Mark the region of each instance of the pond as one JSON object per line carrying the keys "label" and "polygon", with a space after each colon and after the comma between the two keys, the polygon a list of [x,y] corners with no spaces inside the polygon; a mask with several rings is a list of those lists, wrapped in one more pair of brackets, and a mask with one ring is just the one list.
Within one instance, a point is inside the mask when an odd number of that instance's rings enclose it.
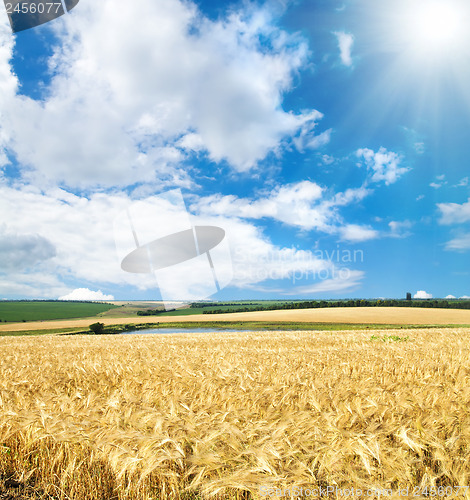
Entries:
{"label": "pond", "polygon": [[[238,332],[247,332],[253,330],[229,329],[224,329],[202,328],[187,328],[189,329],[181,328],[156,328],[154,329],[137,330],[124,332],[121,333],[125,335],[132,334],[164,334],[187,333],[215,333]],[[258,332],[261,330],[255,330]]]}

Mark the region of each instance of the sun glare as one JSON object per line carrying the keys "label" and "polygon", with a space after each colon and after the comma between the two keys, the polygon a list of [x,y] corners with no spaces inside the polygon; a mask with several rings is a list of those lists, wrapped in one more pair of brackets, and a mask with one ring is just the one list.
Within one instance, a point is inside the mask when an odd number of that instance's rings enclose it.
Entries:
{"label": "sun glare", "polygon": [[427,43],[446,43],[452,40],[460,29],[458,12],[449,4],[435,3],[429,7],[427,11],[423,12],[419,19],[419,23],[417,27],[417,33],[418,37]]}
{"label": "sun glare", "polygon": [[447,51],[450,49],[454,49],[465,40],[465,34],[464,13],[459,3],[449,0],[429,0],[427,1],[422,1],[410,7],[408,18],[408,26],[404,28],[407,30],[411,49],[415,49],[421,52],[431,51],[435,53],[437,51]]}

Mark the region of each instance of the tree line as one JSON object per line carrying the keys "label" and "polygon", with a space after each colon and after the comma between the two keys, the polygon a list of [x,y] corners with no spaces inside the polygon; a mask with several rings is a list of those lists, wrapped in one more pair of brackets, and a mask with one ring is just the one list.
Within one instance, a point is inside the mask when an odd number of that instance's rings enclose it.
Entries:
{"label": "tree line", "polygon": [[238,312],[261,311],[295,309],[326,308],[339,307],[409,307],[432,308],[470,309],[470,300],[460,301],[434,300],[414,300],[380,299],[369,300],[367,299],[335,301],[327,301],[323,300],[317,301],[306,301],[265,305],[260,304],[255,306],[247,307],[238,307],[220,308],[209,310],[204,310],[202,314],[218,314]]}

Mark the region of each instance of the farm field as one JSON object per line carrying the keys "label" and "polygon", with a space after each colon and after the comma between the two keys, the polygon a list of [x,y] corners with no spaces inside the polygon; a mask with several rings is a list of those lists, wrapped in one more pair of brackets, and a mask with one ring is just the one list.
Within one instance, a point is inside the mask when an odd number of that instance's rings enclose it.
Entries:
{"label": "farm field", "polygon": [[79,318],[94,316],[116,308],[113,304],[90,302],[30,301],[0,301],[0,320],[8,322],[16,322]]}
{"label": "farm field", "polygon": [[[470,328],[447,328],[375,331],[281,332],[206,334],[180,334],[169,336],[82,336],[0,337],[0,495],[5,491],[4,480],[17,481],[17,493],[33,498],[88,500],[137,499],[220,500],[282,498],[275,490],[327,488],[377,490],[366,498],[399,498],[398,489],[408,489],[410,498],[423,497],[470,498],[469,490],[457,489],[470,483]],[[345,498],[336,492],[328,498]]]}
{"label": "farm field", "polygon": [[181,303],[175,303],[175,307],[179,307],[179,309],[171,310],[165,312],[163,303],[160,301],[117,301],[112,302],[119,308],[109,310],[101,315],[104,317],[138,317],[138,313],[148,310],[153,310],[160,311],[157,317],[188,315],[203,314],[204,311],[213,310],[217,311],[220,310],[233,309],[234,312],[242,306],[246,306],[254,309],[274,305],[282,305],[289,301],[284,301],[280,300],[274,301],[265,300],[263,301],[244,301],[222,302],[218,305],[195,307],[190,307],[189,303],[181,307]]}
{"label": "farm field", "polygon": [[[339,308],[261,311],[238,313],[170,316],[164,317],[163,321],[180,323],[187,322],[251,322],[258,321],[262,322],[311,323],[374,324],[419,325],[470,325],[470,310],[387,307],[383,307]],[[98,318],[84,318],[82,319],[20,323],[16,324],[0,324],[0,332],[42,330],[55,329],[86,328]],[[109,317],[100,316],[98,320],[106,325],[135,323],[136,324],[161,322],[158,317],[138,316],[121,317],[117,316]]]}

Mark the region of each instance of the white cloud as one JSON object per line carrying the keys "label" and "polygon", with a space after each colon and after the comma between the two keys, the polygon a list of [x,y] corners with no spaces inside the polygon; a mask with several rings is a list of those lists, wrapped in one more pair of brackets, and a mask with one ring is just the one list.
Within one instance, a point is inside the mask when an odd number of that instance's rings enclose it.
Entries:
{"label": "white cloud", "polygon": [[326,165],[330,165],[334,163],[336,161],[334,157],[330,155],[325,154],[321,156],[321,164]]}
{"label": "white cloud", "polygon": [[289,295],[302,295],[320,293],[335,293],[353,290],[360,287],[361,283],[365,276],[364,271],[350,270],[344,269],[342,273],[344,276],[339,275],[312,285],[298,287]]}
{"label": "white cloud", "polygon": [[372,192],[364,186],[357,188],[351,188],[330,197],[325,197],[325,189],[317,184],[310,181],[301,182],[275,187],[271,192],[263,193],[256,199],[240,198],[234,195],[216,195],[200,198],[192,205],[192,209],[204,215],[221,215],[245,219],[255,219],[270,218],[293,227],[297,227],[306,231],[316,230],[331,234],[339,234],[343,241],[358,242],[373,239],[380,236],[379,232],[369,227],[345,223],[339,213],[338,208],[359,202]]}
{"label": "white cloud", "polygon": [[452,295],[448,295],[444,298],[447,299],[456,299],[456,297]]}
{"label": "white cloud", "polygon": [[343,32],[335,32],[334,34],[337,36],[338,46],[340,50],[340,57],[343,64],[348,67],[352,66],[353,62],[351,53],[354,42],[354,36],[351,34]]}
{"label": "white cloud", "polygon": [[470,221],[470,197],[468,201],[462,204],[452,203],[441,203],[436,205],[441,213],[440,223],[445,225],[458,224],[465,223]]}
{"label": "white cloud", "polygon": [[431,187],[435,189],[438,189],[447,184],[447,181],[445,181],[445,174],[441,174],[441,175],[436,176],[436,182],[432,182],[428,185]]}
{"label": "white cloud", "polygon": [[8,164],[8,159],[6,149],[10,140],[10,134],[7,128],[1,125],[6,121],[3,110],[9,100],[13,98],[16,92],[18,85],[17,79],[13,72],[10,62],[13,54],[14,44],[14,39],[11,34],[11,30],[5,9],[0,9],[0,168]]}
{"label": "white cloud", "polygon": [[58,278],[55,274],[48,269],[44,270],[29,272],[19,272],[11,271],[0,274],[0,288],[2,295],[11,298],[30,298],[34,299],[49,298],[53,298],[58,296],[67,292],[67,288]]}
{"label": "white cloud", "polygon": [[462,299],[470,299],[470,296],[464,295],[458,298]]}
{"label": "white cloud", "polygon": [[408,236],[412,233],[409,231],[414,224],[410,221],[406,220],[404,221],[393,221],[389,222],[390,232],[391,237],[399,238],[403,238]]}
{"label": "white cloud", "polygon": [[354,242],[361,242],[370,240],[379,237],[379,232],[369,227],[362,226],[353,224],[350,224],[340,228],[341,239],[345,241]]}
{"label": "white cloud", "polygon": [[333,211],[321,203],[323,188],[317,184],[309,181],[300,182],[276,187],[269,193],[254,200],[239,198],[233,195],[224,196],[214,195],[199,199],[193,208],[205,215],[213,215],[222,214],[229,217],[236,217],[253,219],[272,218],[290,225],[308,230],[317,229],[328,231],[331,223],[335,216]]}
{"label": "white cloud", "polygon": [[[94,194],[89,197],[78,196],[57,188],[49,190],[47,194],[31,186],[23,186],[19,189],[0,185],[0,213],[8,215],[4,222],[4,235],[16,234],[17,228],[21,228],[22,235],[35,235],[26,237],[26,242],[31,245],[31,241],[36,244],[35,251],[42,259],[36,258],[35,272],[45,275],[64,276],[79,281],[120,284],[133,284],[139,287],[146,283],[145,279],[138,279],[121,271],[116,255],[112,225],[114,217],[130,203],[128,196],[123,194],[119,195],[98,193]],[[50,285],[48,297],[62,295],[67,290],[62,288],[56,295],[55,290],[62,284],[58,282]],[[19,269],[5,271],[12,282],[16,279],[15,274]],[[28,279],[25,275],[20,281],[28,284]],[[38,289],[33,295],[42,295],[43,291]],[[24,245],[25,236],[21,240]]]}
{"label": "white cloud", "polygon": [[359,159],[363,160],[368,169],[373,173],[371,178],[372,182],[379,182],[384,181],[387,186],[394,183],[404,174],[410,170],[409,168],[400,166],[402,161],[402,157],[396,153],[388,151],[385,148],[381,147],[378,152],[365,148],[357,150],[356,155]]}
{"label": "white cloud", "polygon": [[[114,219],[133,202],[127,195],[98,193],[88,197],[75,195],[61,189],[50,190],[47,194],[30,186],[23,186],[21,190],[0,185],[0,212],[9,214],[3,232],[8,235],[15,234],[14,228],[22,227],[22,235],[16,240],[22,249],[25,245],[32,250],[31,263],[34,269],[21,271],[15,266],[5,266],[0,275],[0,288],[3,296],[16,297],[48,298],[69,296],[71,282],[75,288],[82,288],[81,283],[94,283],[96,288],[118,286],[157,291],[157,284],[152,275],[136,275],[122,271],[115,247],[113,225]],[[333,278],[333,263],[326,254],[316,254],[296,248],[286,248],[273,244],[261,229],[239,217],[241,209],[235,203],[236,211],[227,210],[227,214],[219,213],[200,213],[200,208],[206,205],[206,199],[193,198],[193,223],[215,225],[225,230],[233,255],[233,286],[240,288],[249,288],[267,281],[284,282],[286,292],[292,289],[294,276],[301,276],[307,283],[320,283]],[[314,183],[301,183],[294,186],[283,186],[272,191],[272,199],[261,200],[259,205],[268,215],[279,204],[286,214],[289,210],[289,200],[292,196],[308,206],[309,201],[319,200],[323,190]],[[257,206],[244,209],[255,214]],[[150,204],[153,198],[146,198]],[[68,285],[61,281],[66,278]]]}
{"label": "white cloud", "polygon": [[338,211],[340,207],[359,202],[372,192],[372,191],[363,186],[359,188],[351,188],[330,197],[325,197],[325,189],[317,184],[310,181],[302,181],[273,188],[271,192],[262,193],[257,199],[241,198],[234,195],[214,195],[201,198],[191,206],[196,211],[204,215],[223,215],[229,217],[252,219],[270,218],[286,224],[306,231],[315,230],[331,234],[340,234],[343,240],[354,241],[362,241],[378,237],[378,232],[372,229],[354,225],[345,225]]}
{"label": "white cloud", "polygon": [[[117,9],[113,0],[82,0],[73,15],[54,25],[59,41],[48,63],[53,77],[42,100],[16,96],[17,83],[9,65],[14,37],[0,46],[0,112],[2,116],[0,135],[35,182],[46,179],[80,187],[100,186],[124,186],[138,182],[155,183],[160,187],[167,185],[190,186],[190,171],[185,173],[179,166],[193,152],[205,152],[215,162],[226,160],[236,171],[246,171],[254,167],[270,153],[278,153],[295,138],[300,147],[317,148],[329,141],[331,130],[315,136],[313,131],[322,114],[311,110],[296,114],[282,109],[283,96],[292,89],[292,77],[308,59],[307,43],[297,35],[290,35],[278,28],[266,9],[247,9],[248,14],[233,13],[224,19],[210,21],[201,14],[193,3],[174,0],[121,2]],[[6,160],[0,143],[0,162]],[[260,44],[260,38],[269,40],[269,44]],[[7,40],[3,30],[0,42]]]}
{"label": "white cloud", "polygon": [[446,243],[446,249],[449,250],[461,251],[470,250],[470,233],[454,238]]}
{"label": "white cloud", "polygon": [[329,129],[323,132],[318,135],[314,135],[314,130],[319,120],[323,118],[323,114],[315,111],[308,117],[306,117],[305,123],[302,127],[298,136],[293,139],[293,143],[300,152],[302,152],[306,149],[313,149],[311,150],[319,149],[330,142],[333,130]]}
{"label": "white cloud", "polygon": [[352,203],[358,203],[374,191],[369,189],[364,186],[359,187],[361,188],[349,188],[345,191],[336,194],[331,202],[331,206],[344,206],[348,205]]}
{"label": "white cloud", "polygon": [[433,295],[426,292],[427,291],[420,290],[422,291],[417,291],[413,298],[418,299],[430,299],[434,296]]}
{"label": "white cloud", "polygon": [[465,187],[469,185],[469,177],[465,177],[461,179],[454,187]]}
{"label": "white cloud", "polygon": [[67,294],[59,298],[58,300],[69,301],[111,301],[115,299],[112,295],[105,295],[101,290],[95,291],[90,290],[87,288],[78,288]]}
{"label": "white cloud", "polygon": [[261,291],[290,295],[309,293],[304,291],[304,287],[327,287],[332,290],[348,289],[359,284],[363,278],[364,274],[348,267],[361,262],[361,257],[355,260],[354,255],[349,254],[343,255],[339,250],[318,250],[314,251],[282,247],[273,244],[262,232],[259,228],[240,219],[219,214],[197,216],[198,223],[218,226],[224,228],[229,241],[232,253],[233,273],[232,286],[242,289]]}

